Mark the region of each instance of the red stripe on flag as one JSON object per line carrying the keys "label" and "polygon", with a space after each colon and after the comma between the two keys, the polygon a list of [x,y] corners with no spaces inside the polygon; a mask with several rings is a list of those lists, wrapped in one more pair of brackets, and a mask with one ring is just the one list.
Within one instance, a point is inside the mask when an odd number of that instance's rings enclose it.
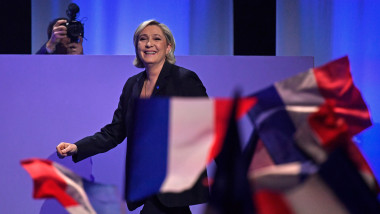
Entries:
{"label": "red stripe on flag", "polygon": [[334,150],[339,147],[343,146],[346,150],[350,158],[361,172],[368,173],[373,179],[372,183],[370,183],[370,187],[379,193],[380,188],[375,178],[374,174],[369,165],[365,159],[360,151],[355,144],[351,139],[352,136],[348,133],[349,127],[345,120],[338,117],[334,111],[334,107],[331,103],[327,103],[322,105],[318,111],[310,115],[308,121],[312,130],[316,133],[323,148],[330,152]]}
{"label": "red stripe on flag", "polygon": [[37,199],[42,198],[55,198],[65,207],[77,205],[79,204],[69,195],[66,192],[67,185],[65,181],[56,173],[55,168],[52,163],[53,162],[48,160],[34,159],[21,160],[21,164],[28,173],[29,173],[33,180],[34,186],[34,190],[33,197]]}
{"label": "red stripe on flag", "polygon": [[[212,146],[210,154],[207,160],[207,164],[215,158],[220,151],[222,146],[223,141],[226,133],[229,116],[233,105],[233,99],[214,99],[214,115],[215,137]],[[243,98],[238,100],[238,105],[236,115],[236,119],[240,119],[257,103],[257,99],[252,97],[248,98]]]}
{"label": "red stripe on flag", "polygon": [[350,140],[351,138],[348,133],[348,125],[343,119],[338,117],[334,110],[334,105],[331,103],[325,103],[324,105],[320,106],[319,110],[309,116],[308,121],[312,129],[317,135],[321,144],[327,151],[331,151],[335,149],[342,144]]}
{"label": "red stripe on flag", "polygon": [[369,112],[360,92],[355,86],[352,79],[348,57],[346,56],[319,67],[313,69],[316,80],[320,90],[320,92],[327,102],[335,102],[334,112],[346,120],[350,135],[353,136],[372,125]]}

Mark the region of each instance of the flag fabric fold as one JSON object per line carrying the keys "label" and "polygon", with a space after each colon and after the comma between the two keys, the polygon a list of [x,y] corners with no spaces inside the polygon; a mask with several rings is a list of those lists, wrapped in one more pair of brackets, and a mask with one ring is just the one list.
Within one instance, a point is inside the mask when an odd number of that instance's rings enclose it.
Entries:
{"label": "flag fabric fold", "polygon": [[315,163],[322,164],[326,161],[330,153],[340,148],[343,148],[347,154],[348,158],[352,161],[358,171],[364,180],[373,192],[379,192],[379,187],[373,172],[369,165],[352,139],[348,123],[333,111],[333,107],[327,103],[321,107],[317,112],[311,114],[303,127],[302,125],[295,135],[296,143]]}
{"label": "flag fabric fold", "polygon": [[23,160],[21,162],[22,167],[27,171],[32,178],[34,184],[33,197],[37,199],[46,198],[55,198],[70,214],[83,214],[106,213],[104,211],[110,211],[108,213],[121,213],[122,207],[121,205],[122,201],[115,186],[96,183],[88,181],[79,176],[67,168],[57,163],[46,159],[32,158]]}
{"label": "flag fabric fold", "polygon": [[[332,152],[327,155],[327,159],[319,165],[317,170],[309,174],[302,183],[297,182],[297,179],[301,179],[301,169],[296,163],[286,164],[281,164],[270,169],[263,168],[251,173],[249,177],[252,186],[255,190],[254,197],[254,202],[259,214],[278,214],[289,213],[287,214],[318,213],[367,213],[371,214],[380,213],[380,206],[375,193],[371,190],[361,176],[346,150],[341,147],[337,147]],[[274,210],[273,206],[277,207]]]}
{"label": "flag fabric fold", "polygon": [[238,99],[235,98],[234,106],[230,111],[227,126],[228,127],[224,138],[221,150],[215,160],[217,165],[217,167],[211,187],[211,196],[210,201],[206,210],[206,213],[220,214],[227,213],[233,213],[250,214],[254,213],[254,206],[251,199],[252,192],[247,177],[248,164],[242,151],[236,117],[238,105]]}
{"label": "flag fabric fold", "polygon": [[345,120],[348,126],[348,135],[351,137],[357,134],[371,125],[370,115],[367,107],[359,91],[354,84],[350,72],[348,57],[343,57],[320,67],[314,68],[282,81],[274,83],[276,84],[251,95],[259,100],[249,114],[252,122],[258,130],[261,139],[276,164],[289,163],[296,161],[305,161],[309,158],[298,148],[293,137],[297,130],[304,126],[310,115],[318,111],[320,107],[328,103],[332,105],[332,110],[337,117]]}
{"label": "flag fabric fold", "polygon": [[[232,105],[232,99],[214,98],[155,98],[138,100],[135,114],[137,119],[135,120],[132,133],[128,140],[126,174],[126,199],[129,201],[137,201],[159,192],[180,192],[191,188],[205,169],[206,165],[210,163],[220,151],[222,142],[225,135],[228,116]],[[239,100],[239,105],[237,117],[242,117],[255,103],[255,98],[248,98]]]}
{"label": "flag fabric fold", "polygon": [[[376,198],[379,189],[375,178],[369,166],[351,138],[371,125],[370,113],[359,91],[354,85],[350,72],[348,57],[343,57],[320,67],[314,68],[273,85],[252,95],[258,98],[258,102],[249,113],[251,120],[255,127],[260,139],[257,144],[249,173],[250,182],[255,191],[254,200],[259,213],[380,213],[379,204]],[[261,157],[265,157],[265,163],[258,167],[257,161]],[[272,204],[278,204],[279,209],[271,209]]]}

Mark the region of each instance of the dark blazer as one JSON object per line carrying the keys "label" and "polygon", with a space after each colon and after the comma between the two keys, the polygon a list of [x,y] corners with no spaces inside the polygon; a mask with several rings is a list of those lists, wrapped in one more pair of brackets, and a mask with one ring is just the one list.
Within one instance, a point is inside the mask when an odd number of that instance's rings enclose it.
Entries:
{"label": "dark blazer", "polygon": [[[73,161],[77,162],[93,155],[105,152],[113,148],[119,144],[129,135],[132,124],[133,116],[133,110],[136,98],[140,97],[143,85],[146,78],[146,72],[144,71],[129,78],[124,86],[119,102],[118,107],[115,111],[112,122],[104,127],[98,132],[91,136],[82,139],[75,143],[78,148],[78,153],[73,156]],[[165,62],[157,80],[152,96],[179,96],[186,97],[207,96],[206,90],[198,76],[194,72],[178,66]],[[158,194],[157,197],[161,203],[168,207],[174,207],[185,206],[207,202],[208,198],[208,188],[201,184],[207,178],[206,169],[200,179],[192,189],[179,193],[170,193]],[[129,210],[133,210],[145,203],[143,200],[138,202],[127,202]]]}
{"label": "dark blazer", "polygon": [[47,51],[46,47],[46,43],[42,46],[41,47],[36,53],[37,54],[51,54]]}

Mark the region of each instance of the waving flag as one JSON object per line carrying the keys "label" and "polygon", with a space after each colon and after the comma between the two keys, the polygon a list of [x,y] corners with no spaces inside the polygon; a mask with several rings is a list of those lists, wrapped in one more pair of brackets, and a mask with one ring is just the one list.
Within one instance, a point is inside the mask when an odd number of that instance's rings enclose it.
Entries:
{"label": "waving flag", "polygon": [[242,153],[238,126],[235,117],[237,110],[237,102],[235,104],[229,114],[228,128],[224,139],[222,148],[216,159],[217,167],[211,187],[211,197],[205,213],[220,214],[226,213],[250,214],[254,213],[254,207],[251,198],[252,192],[251,192],[247,176],[248,162],[244,159],[244,155]]}
{"label": "waving flag", "polygon": [[[232,99],[184,98],[154,98],[138,100],[136,110],[136,117],[132,134],[128,140],[127,156],[126,199],[130,201],[137,201],[156,193],[161,192],[180,192],[191,188],[205,169],[206,165],[219,153],[223,139],[225,135],[229,113],[232,106]],[[238,110],[237,117],[241,117],[252,107],[255,102],[254,98],[240,99]]]}
{"label": "waving flag", "polygon": [[[343,213],[380,213],[380,205],[373,191],[370,190],[358,172],[348,153],[343,148],[337,148],[328,154],[326,161],[322,163],[317,171],[310,173],[303,183],[299,183],[295,180],[300,179],[303,169],[296,163],[283,164],[258,170],[250,175],[250,180],[255,188],[254,200],[258,214],[281,214],[324,213],[328,214]],[[290,182],[299,184],[295,186],[290,184],[291,188],[284,188],[284,184],[288,187]]]}
{"label": "waving flag", "polygon": [[[378,187],[372,172],[369,166],[354,143],[351,139],[348,126],[344,120],[336,115],[333,111],[332,106],[326,105],[321,107],[318,111],[312,114],[305,123],[310,124],[306,127],[312,127],[312,131],[304,127],[298,129],[295,137],[300,149],[310,156],[313,161],[305,162],[295,162],[264,167],[250,171],[249,176],[251,183],[255,190],[254,199],[260,214],[265,213],[277,214],[288,213],[356,213],[380,213],[380,205],[376,198]],[[276,203],[276,210],[272,205]]]}
{"label": "waving flag", "polygon": [[[353,84],[347,56],[320,67],[315,68],[280,82],[253,95],[258,98],[258,102],[250,112],[250,117],[256,128],[261,141],[257,145],[252,165],[261,157],[271,158],[259,167],[251,167],[249,174],[251,182],[255,189],[254,200],[259,213],[379,213],[380,207],[376,197],[378,187],[374,176],[369,166],[351,138],[371,125],[370,115],[358,89]],[[276,210],[272,207],[276,203]]]}
{"label": "waving flag", "polygon": [[348,133],[352,137],[371,125],[370,115],[358,89],[354,86],[350,71],[348,57],[344,57],[320,67],[314,68],[283,81],[278,82],[271,86],[252,95],[258,99],[258,103],[255,106],[249,113],[251,119],[258,131],[261,139],[275,164],[288,163],[296,161],[305,161],[308,159],[302,151],[295,145],[295,141],[293,137],[297,130],[304,125],[311,113],[317,112],[321,105],[328,103],[333,104],[333,112],[340,118],[344,119],[348,126]]}
{"label": "waving flag", "polygon": [[375,192],[379,192],[378,184],[370,167],[360,151],[352,140],[352,135],[349,126],[345,120],[335,113],[332,106],[327,103],[321,107],[318,111],[310,115],[305,124],[298,129],[295,137],[297,144],[314,162],[320,164],[325,162],[330,152],[334,151],[337,148],[343,148],[347,151],[348,156],[354,164],[368,186]]}
{"label": "waving flag", "polygon": [[65,167],[57,163],[50,160],[33,158],[31,159],[22,160],[21,164],[25,170],[29,173],[33,180],[34,184],[34,190],[33,197],[37,199],[40,198],[55,198],[69,213],[74,214],[112,213],[122,213],[122,208],[121,203],[123,203],[119,197],[115,186],[100,184],[88,181],[82,178]]}

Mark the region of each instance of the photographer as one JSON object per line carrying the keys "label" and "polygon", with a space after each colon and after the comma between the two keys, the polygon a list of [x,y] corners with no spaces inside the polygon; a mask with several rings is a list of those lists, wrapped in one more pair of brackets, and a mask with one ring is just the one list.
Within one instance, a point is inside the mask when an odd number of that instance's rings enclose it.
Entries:
{"label": "photographer", "polygon": [[84,28],[81,22],[76,20],[76,17],[79,12],[79,7],[75,3],[71,3],[66,11],[66,13],[69,19],[63,18],[58,18],[53,20],[49,25],[47,30],[48,38],[49,39],[40,49],[36,54],[63,54],[78,55],[83,54],[83,48],[82,44],[84,35]]}
{"label": "photographer", "polygon": [[71,42],[71,39],[67,35],[67,28],[65,25],[69,19],[63,18],[58,18],[51,21],[49,25],[47,31],[49,40],[44,44],[36,54],[65,54],[78,55],[83,54],[83,48],[82,44],[83,40],[83,36],[79,36],[77,41]]}

